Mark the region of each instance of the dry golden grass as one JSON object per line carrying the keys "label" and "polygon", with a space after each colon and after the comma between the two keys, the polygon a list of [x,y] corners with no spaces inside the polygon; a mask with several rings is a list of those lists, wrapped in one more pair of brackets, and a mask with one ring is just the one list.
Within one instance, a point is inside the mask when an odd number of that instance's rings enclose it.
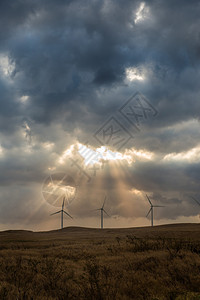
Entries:
{"label": "dry golden grass", "polygon": [[48,232],[8,231],[0,232],[0,299],[92,299],[96,300],[111,299],[153,299],[200,300],[200,224],[179,224],[175,225],[158,226],[153,228],[107,229],[103,230],[71,227],[61,230]]}

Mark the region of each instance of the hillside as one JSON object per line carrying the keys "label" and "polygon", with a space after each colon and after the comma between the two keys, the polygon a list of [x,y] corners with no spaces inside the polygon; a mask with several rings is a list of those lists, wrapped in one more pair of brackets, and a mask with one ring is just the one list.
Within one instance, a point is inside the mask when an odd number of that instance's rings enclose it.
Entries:
{"label": "hillside", "polygon": [[74,227],[68,227],[63,229],[43,232],[36,232],[21,230],[0,231],[0,299],[109,299],[177,299],[200,299],[200,224],[172,224],[152,227],[127,228],[115,229],[102,229]]}

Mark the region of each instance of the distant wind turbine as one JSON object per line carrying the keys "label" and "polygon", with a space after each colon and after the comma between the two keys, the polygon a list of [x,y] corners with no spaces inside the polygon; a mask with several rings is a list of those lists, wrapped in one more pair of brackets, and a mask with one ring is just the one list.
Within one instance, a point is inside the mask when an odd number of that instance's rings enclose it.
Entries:
{"label": "distant wind turbine", "polygon": [[104,207],[106,199],[106,196],[105,196],[103,204],[101,208],[93,210],[96,211],[100,210],[101,212],[101,229],[103,229],[103,216],[104,212],[107,216],[109,216],[107,212],[105,211]]}
{"label": "distant wind turbine", "polygon": [[156,207],[165,207],[163,206],[155,205],[154,206],[150,200],[150,199],[147,194],[146,196],[149,202],[151,207],[150,208],[149,212],[147,213],[146,217],[148,217],[148,216],[151,212],[151,226],[153,226],[153,208]]}
{"label": "distant wind turbine", "polygon": [[61,213],[61,229],[63,229],[63,213],[64,213],[68,216],[73,219],[72,216],[65,211],[64,208],[65,197],[63,198],[62,209],[61,210],[51,214],[51,216],[56,214]]}

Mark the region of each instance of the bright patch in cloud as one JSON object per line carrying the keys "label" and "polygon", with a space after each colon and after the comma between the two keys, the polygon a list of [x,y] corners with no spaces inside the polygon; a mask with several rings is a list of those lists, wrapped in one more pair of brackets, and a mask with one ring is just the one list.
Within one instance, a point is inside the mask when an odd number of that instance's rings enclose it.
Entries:
{"label": "bright patch in cloud", "polygon": [[143,192],[142,192],[139,190],[133,188],[133,189],[130,190],[130,193],[141,196],[143,196]]}
{"label": "bright patch in cloud", "polygon": [[78,151],[80,155],[84,158],[85,164],[86,165],[92,165],[96,163],[100,163],[103,161],[126,160],[129,164],[132,163],[132,159],[130,155],[123,154],[119,152],[116,152],[112,151],[105,146],[102,146],[94,150],[91,148],[87,146],[80,144],[78,144]]}
{"label": "bright patch in cloud", "polygon": [[66,158],[72,156],[73,152],[75,148],[75,145],[71,145],[67,150],[65,150],[61,156],[58,161],[61,165],[62,164],[64,163]]}
{"label": "bright patch in cloud", "polygon": [[194,161],[200,161],[200,146],[193,148],[188,151],[177,153],[171,153],[166,155],[163,159],[163,160],[170,161],[176,160],[177,161],[187,160],[191,162]]}
{"label": "bright patch in cloud", "polygon": [[23,134],[29,144],[31,144],[32,138],[32,134],[31,129],[27,122],[25,121],[22,126],[22,127],[24,130],[23,129]]}
{"label": "bright patch in cloud", "polygon": [[[117,151],[113,151],[108,148],[109,147],[103,146],[95,149],[87,145],[84,145],[80,143],[76,144],[71,145],[67,150],[66,149],[60,157],[58,161],[60,164],[64,164],[66,158],[73,157],[78,152],[79,155],[84,159],[84,163],[87,167],[87,165],[101,164],[106,161],[126,161],[130,166],[136,159],[139,160],[152,160],[154,155],[152,152],[150,152],[143,150],[136,150],[133,148],[127,150],[123,153]],[[50,145],[46,145],[46,147],[50,147],[54,146],[51,143]]]}
{"label": "bright patch in cloud", "polygon": [[26,103],[28,101],[29,97],[30,96],[25,95],[21,97],[20,96],[20,100],[22,103]]}
{"label": "bright patch in cloud", "polygon": [[138,158],[150,160],[152,160],[154,155],[152,152],[150,152],[142,150],[136,150],[132,148],[133,149],[127,150],[127,154],[128,153],[132,156],[134,156]]}
{"label": "bright patch in cloud", "polygon": [[126,74],[126,78],[130,81],[136,81],[134,80],[143,81],[145,78],[144,73],[143,75],[141,71],[134,67],[129,67],[131,68],[128,68],[125,70]]}
{"label": "bright patch in cloud", "polygon": [[138,9],[135,14],[135,18],[134,20],[135,24],[136,24],[140,22],[143,20],[147,17],[149,13],[149,9],[146,5],[145,2],[141,2],[141,3]]}
{"label": "bright patch in cloud", "polygon": [[12,73],[13,72],[15,67],[14,63],[11,63],[11,62],[8,56],[4,54],[0,54],[0,70],[3,74],[5,77],[9,77]]}

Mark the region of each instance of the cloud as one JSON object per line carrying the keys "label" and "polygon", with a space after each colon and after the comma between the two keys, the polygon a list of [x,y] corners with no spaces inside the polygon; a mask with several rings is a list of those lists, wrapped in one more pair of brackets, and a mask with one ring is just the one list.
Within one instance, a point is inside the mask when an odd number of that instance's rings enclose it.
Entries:
{"label": "cloud", "polygon": [[[50,172],[69,172],[79,183],[79,196],[69,209],[80,218],[90,218],[86,208],[95,208],[99,206],[106,191],[110,199],[108,205],[112,214],[126,218],[129,225],[131,215],[137,224],[137,220],[144,217],[148,204],[144,203],[145,193],[149,193],[155,201],[165,204],[171,202],[173,213],[167,208],[156,212],[156,219],[178,218],[193,216],[196,212],[185,195],[194,194],[198,197],[199,167],[198,153],[199,141],[199,130],[200,92],[199,88],[200,68],[199,1],[117,1],[112,0],[98,1],[43,1],[37,0],[17,1],[13,4],[6,1],[0,2],[0,24],[2,29],[0,35],[0,165],[1,169],[0,180],[1,189],[0,196],[3,211],[9,213],[11,207],[18,207],[17,214],[22,217],[24,212],[24,203],[28,202],[35,212],[40,205],[42,213],[30,217],[30,227],[43,222],[44,213],[49,214],[49,206],[42,201],[38,188]],[[93,136],[111,116],[125,128],[123,139],[130,133],[134,136],[118,150],[118,145],[108,145],[111,150],[130,155],[132,160],[131,165],[124,161],[113,161],[108,163],[93,176],[89,185],[84,182],[89,179],[68,158],[81,158],[74,152],[68,157],[63,156],[70,147],[79,143],[88,144],[93,150],[104,145]],[[149,117],[141,124],[139,132],[120,112],[122,105],[138,90],[145,96],[158,113],[153,117]],[[2,219],[9,226],[10,219],[18,224],[20,219],[12,213],[8,219]],[[137,153],[153,154],[149,160],[138,156]],[[81,161],[85,172],[89,168]],[[94,175],[95,171],[90,169],[89,173]],[[58,163],[62,156],[64,163]],[[187,159],[189,154],[193,155],[191,159]]]}

